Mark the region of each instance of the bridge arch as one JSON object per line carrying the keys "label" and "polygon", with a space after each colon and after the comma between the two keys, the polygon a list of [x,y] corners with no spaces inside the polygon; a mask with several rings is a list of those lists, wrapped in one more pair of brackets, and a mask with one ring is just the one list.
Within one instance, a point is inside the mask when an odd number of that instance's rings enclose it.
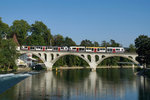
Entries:
{"label": "bridge arch", "polygon": [[98,64],[99,64],[104,60],[111,57],[121,57],[126,58],[130,60],[136,64],[139,64],[139,62],[135,60],[134,60],[132,56],[128,56],[118,55],[108,55],[110,56],[106,56],[100,59],[97,63]]}
{"label": "bridge arch", "polygon": [[84,58],[86,57],[82,55],[84,54],[79,55],[81,54],[77,55],[79,54],[62,54],[58,56],[52,61],[53,66],[56,62],[57,61],[61,58],[61,57],[69,55],[77,56],[81,58],[82,59],[87,62],[88,66],[89,64],[89,63],[88,59]]}

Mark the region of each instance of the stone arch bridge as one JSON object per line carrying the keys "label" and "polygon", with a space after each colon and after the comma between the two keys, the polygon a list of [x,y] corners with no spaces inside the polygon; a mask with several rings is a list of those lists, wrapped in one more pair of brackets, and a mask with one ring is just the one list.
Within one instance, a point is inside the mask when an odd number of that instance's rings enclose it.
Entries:
{"label": "stone arch bridge", "polygon": [[20,50],[19,52],[22,54],[27,54],[34,55],[40,58],[43,62],[48,70],[51,70],[52,68],[52,67],[57,60],[62,57],[68,55],[73,55],[78,56],[84,60],[88,63],[91,69],[96,70],[97,65],[103,61],[105,59],[111,57],[117,56],[121,57],[126,58],[132,61],[136,64],[140,64],[136,61],[136,57],[138,56],[137,54],[121,53],[95,53],[79,52],[57,52],[41,51],[26,51]]}

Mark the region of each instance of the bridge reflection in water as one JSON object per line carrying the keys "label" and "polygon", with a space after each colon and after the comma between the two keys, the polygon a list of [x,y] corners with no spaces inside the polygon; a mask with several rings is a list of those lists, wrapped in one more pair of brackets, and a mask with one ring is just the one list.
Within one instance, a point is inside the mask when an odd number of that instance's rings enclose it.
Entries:
{"label": "bridge reflection in water", "polygon": [[149,80],[145,79],[145,82],[143,82],[143,78],[134,76],[134,75],[131,69],[101,69],[94,72],[89,71],[91,70],[61,70],[58,72],[51,71],[38,74],[28,78],[18,84],[9,90],[4,93],[0,96],[0,100],[50,100],[48,99],[57,100],[63,100],[61,99],[68,100],[84,100],[82,99],[91,100],[95,99],[98,100],[98,99],[105,100],[130,100],[128,99],[137,100],[149,100],[144,98],[150,98],[149,94],[150,90],[150,89],[148,85],[150,82]]}

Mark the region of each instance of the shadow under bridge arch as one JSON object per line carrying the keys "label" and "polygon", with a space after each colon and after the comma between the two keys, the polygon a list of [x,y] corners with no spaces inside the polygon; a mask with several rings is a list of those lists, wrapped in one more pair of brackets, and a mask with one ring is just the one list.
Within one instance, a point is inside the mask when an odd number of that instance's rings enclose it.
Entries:
{"label": "shadow under bridge arch", "polygon": [[[85,58],[85,55],[82,55],[82,54],[73,54],[72,52],[71,54],[61,54],[55,58],[54,59],[52,62],[53,63],[53,66],[57,67],[58,66],[57,62],[59,61],[61,58],[64,59],[65,61],[64,61],[66,63],[67,66],[71,67],[67,64],[67,62],[69,62],[69,63],[74,63],[75,64],[74,62],[80,61],[79,60],[83,60],[81,62],[84,62],[82,64],[72,65],[72,66],[84,66],[85,67],[85,66],[89,66],[89,62],[88,59]],[[78,57],[79,59],[73,59],[74,57]],[[72,60],[72,62],[67,61],[69,59],[69,60]],[[66,65],[63,63],[62,65],[59,66],[63,66],[63,64]],[[66,59],[68,57],[68,59]],[[73,61],[73,60],[75,60],[75,61]],[[66,58],[65,58],[66,57]],[[57,65],[56,64],[57,64]],[[82,65],[83,64],[83,65]]]}
{"label": "shadow under bridge arch", "polygon": [[117,55],[109,55],[111,56],[106,56],[102,58],[102,59],[97,62],[98,65],[101,63],[106,59],[113,57],[120,57],[125,58],[133,62],[133,64],[139,65],[138,64],[140,63],[134,59],[130,56]]}

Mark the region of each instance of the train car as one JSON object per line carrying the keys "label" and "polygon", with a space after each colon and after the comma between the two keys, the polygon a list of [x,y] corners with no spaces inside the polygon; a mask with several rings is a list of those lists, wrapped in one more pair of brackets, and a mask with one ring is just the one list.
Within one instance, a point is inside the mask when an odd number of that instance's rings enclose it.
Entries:
{"label": "train car", "polygon": [[64,51],[68,51],[68,47],[67,46],[57,47],[59,46],[55,46],[51,49],[53,49],[53,51],[64,52]]}
{"label": "train car", "polygon": [[41,46],[35,46],[35,50],[38,51],[40,51],[44,48]]}
{"label": "train car", "polygon": [[28,46],[21,46],[21,50],[28,50]]}
{"label": "train car", "polygon": [[46,50],[46,46],[42,46],[42,51],[45,51]]}
{"label": "train car", "polygon": [[31,46],[36,48],[34,49],[37,51],[47,51],[47,46]]}
{"label": "train car", "polygon": [[66,46],[62,46],[64,47],[59,47],[58,50],[61,51],[68,51],[68,47]]}
{"label": "train car", "polygon": [[86,47],[86,52],[106,52],[106,48],[104,47]]}
{"label": "train car", "polygon": [[110,53],[124,53],[125,51],[126,50],[122,47],[107,47],[107,52]]}
{"label": "train car", "polygon": [[46,46],[45,50],[46,48],[46,51],[52,51],[53,49],[53,47],[51,46]]}
{"label": "train car", "polygon": [[29,47],[30,47],[30,50],[33,50],[34,51],[35,50],[35,47],[34,46],[30,46],[28,47],[29,50]]}
{"label": "train car", "polygon": [[69,51],[74,52],[86,52],[86,48],[83,46],[70,46],[69,49]]}
{"label": "train car", "polygon": [[21,46],[21,50],[35,50],[35,47],[31,46]]}
{"label": "train car", "polygon": [[52,51],[58,51],[58,46],[53,46],[52,49]]}

